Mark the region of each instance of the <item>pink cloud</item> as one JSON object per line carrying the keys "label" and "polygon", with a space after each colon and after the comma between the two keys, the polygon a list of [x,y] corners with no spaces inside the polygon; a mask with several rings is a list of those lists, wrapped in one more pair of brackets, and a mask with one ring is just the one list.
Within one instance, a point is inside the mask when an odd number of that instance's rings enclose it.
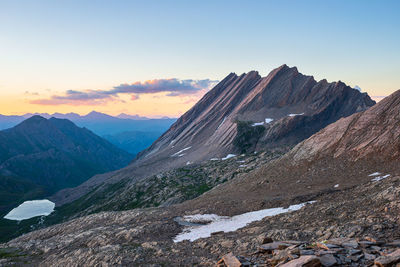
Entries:
{"label": "pink cloud", "polygon": [[209,79],[199,80],[182,80],[173,78],[171,79],[158,79],[141,82],[137,82],[130,84],[122,84],[110,90],[85,90],[81,91],[73,90],[68,90],[64,95],[54,95],[49,98],[37,99],[29,102],[33,104],[44,105],[95,105],[102,104],[109,101],[114,101],[119,98],[119,94],[130,94],[132,101],[138,100],[141,94],[154,94],[162,92],[167,92],[166,96],[174,97],[178,97],[194,95],[207,91],[218,82]]}

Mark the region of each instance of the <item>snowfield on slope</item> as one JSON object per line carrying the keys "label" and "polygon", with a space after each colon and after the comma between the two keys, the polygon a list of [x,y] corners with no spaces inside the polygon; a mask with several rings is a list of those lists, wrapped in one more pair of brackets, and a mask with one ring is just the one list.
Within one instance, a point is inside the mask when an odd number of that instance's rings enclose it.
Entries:
{"label": "snowfield on slope", "polygon": [[289,117],[299,116],[304,115],[304,111],[303,113],[295,114],[288,114]]}
{"label": "snowfield on slope", "polygon": [[175,156],[180,157],[184,155],[184,153],[181,153],[191,148],[191,146],[190,146],[188,147],[187,147],[171,155],[171,157],[177,157]]}
{"label": "snowfield on slope", "polygon": [[316,201],[310,201],[303,203],[289,206],[288,208],[279,207],[249,212],[231,217],[225,216],[221,216],[214,214],[199,214],[186,216],[182,217],[184,221],[194,223],[200,223],[209,222],[208,224],[195,226],[185,227],[182,233],[178,234],[173,241],[176,243],[185,240],[194,241],[200,238],[205,238],[210,237],[212,233],[221,231],[226,232],[232,232],[244,227],[253,222],[262,220],[265,217],[278,215],[284,213],[295,211],[300,209],[306,205],[314,203]]}
{"label": "snowfield on slope", "polygon": [[257,126],[261,126],[262,125],[271,123],[274,119],[270,118],[265,118],[265,122],[257,122],[252,124],[253,127]]}
{"label": "snowfield on slope", "polygon": [[217,128],[217,130],[220,128],[225,121],[226,119],[226,117],[224,117],[222,121]]}
{"label": "snowfield on slope", "polygon": [[222,160],[226,160],[237,156],[234,154],[228,154],[227,156],[221,159]]}
{"label": "snowfield on slope", "polygon": [[391,175],[389,174],[382,176],[377,176],[370,181],[376,182],[380,181],[389,177]]}
{"label": "snowfield on slope", "polygon": [[381,174],[380,172],[375,172],[369,175],[370,176],[377,176]]}

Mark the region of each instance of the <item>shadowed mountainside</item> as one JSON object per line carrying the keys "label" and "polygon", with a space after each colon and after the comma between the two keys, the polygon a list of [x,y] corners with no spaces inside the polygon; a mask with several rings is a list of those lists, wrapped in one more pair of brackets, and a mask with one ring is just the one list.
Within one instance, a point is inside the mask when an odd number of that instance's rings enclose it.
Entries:
{"label": "shadowed mountainside", "polygon": [[68,120],[52,118],[48,119],[38,116],[33,116],[14,127],[0,132],[0,174],[1,178],[0,191],[0,213],[4,212],[23,200],[46,196],[62,188],[76,186],[96,174],[113,170],[123,167],[131,161],[132,155],[119,149],[107,141],[84,128],[80,128]]}

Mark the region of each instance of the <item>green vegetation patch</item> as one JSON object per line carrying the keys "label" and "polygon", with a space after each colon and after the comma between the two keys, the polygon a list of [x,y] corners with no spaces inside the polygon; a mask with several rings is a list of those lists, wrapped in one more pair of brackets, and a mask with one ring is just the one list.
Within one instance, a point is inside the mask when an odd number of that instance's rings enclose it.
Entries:
{"label": "green vegetation patch", "polygon": [[237,130],[237,134],[233,142],[234,146],[241,152],[239,153],[246,153],[250,152],[255,149],[255,147],[258,141],[262,136],[265,131],[265,127],[261,125],[253,126],[252,127],[253,122],[245,121],[236,121]]}

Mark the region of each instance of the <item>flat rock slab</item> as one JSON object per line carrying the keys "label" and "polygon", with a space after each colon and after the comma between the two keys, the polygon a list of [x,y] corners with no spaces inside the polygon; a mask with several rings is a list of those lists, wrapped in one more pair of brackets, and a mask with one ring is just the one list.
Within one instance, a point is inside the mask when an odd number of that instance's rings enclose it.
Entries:
{"label": "flat rock slab", "polygon": [[273,242],[271,243],[264,244],[260,246],[259,245],[259,250],[264,252],[267,251],[272,251],[278,249],[284,249],[293,245],[288,243],[282,242]]}
{"label": "flat rock slab", "polygon": [[395,266],[393,265],[400,262],[400,249],[397,249],[397,250],[385,256],[381,256],[375,259],[375,265],[379,266],[380,267],[384,267]]}
{"label": "flat rock slab", "polygon": [[241,267],[242,265],[238,258],[235,256],[234,256],[232,252],[223,256],[222,258],[218,263],[218,264],[222,264],[223,263],[228,267]]}
{"label": "flat rock slab", "polygon": [[327,254],[320,256],[319,259],[322,265],[328,267],[333,266],[338,263],[337,262],[336,258],[331,254]]}
{"label": "flat rock slab", "polygon": [[319,258],[315,256],[302,256],[297,259],[290,261],[280,266],[283,267],[318,267],[322,266]]}
{"label": "flat rock slab", "polygon": [[392,242],[385,244],[388,246],[396,247],[400,247],[400,240],[396,240]]}

